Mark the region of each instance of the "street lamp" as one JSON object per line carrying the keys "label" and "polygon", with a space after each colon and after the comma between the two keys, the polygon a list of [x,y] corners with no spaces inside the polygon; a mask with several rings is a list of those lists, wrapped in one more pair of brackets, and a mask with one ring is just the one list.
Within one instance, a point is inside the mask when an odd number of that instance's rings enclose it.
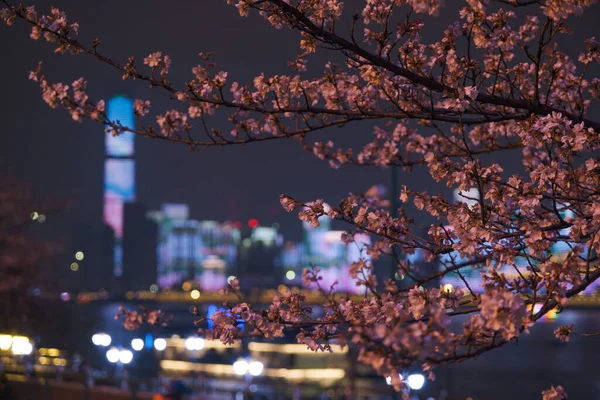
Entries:
{"label": "street lamp", "polygon": [[119,351],[119,356],[118,360],[123,364],[128,364],[132,361],[133,357],[133,353],[129,350],[124,349]]}
{"label": "street lamp", "polygon": [[142,350],[144,346],[144,342],[142,339],[136,338],[131,341],[131,345],[132,349],[136,351],[140,351]]}
{"label": "street lamp", "polygon": [[92,341],[94,345],[98,346],[107,347],[111,344],[112,340],[111,336],[105,333],[97,333],[92,336]]}
{"label": "street lamp", "polygon": [[154,340],[154,348],[159,351],[163,351],[167,347],[167,343],[165,339],[161,338],[158,338]]}
{"label": "street lamp", "polygon": [[250,375],[255,376],[259,376],[263,372],[264,366],[260,361],[253,361],[249,363],[247,368]]}
{"label": "street lamp", "polygon": [[407,381],[408,386],[413,390],[420,390],[424,385],[425,381],[425,377],[421,374],[412,374],[408,376]]}
{"label": "street lamp", "polygon": [[233,363],[233,368],[236,375],[242,376],[247,374],[249,365],[247,361],[243,359],[240,359]]}
{"label": "street lamp", "polygon": [[106,352],[106,357],[110,363],[116,363],[119,361],[120,355],[120,351],[115,347],[113,347]]}

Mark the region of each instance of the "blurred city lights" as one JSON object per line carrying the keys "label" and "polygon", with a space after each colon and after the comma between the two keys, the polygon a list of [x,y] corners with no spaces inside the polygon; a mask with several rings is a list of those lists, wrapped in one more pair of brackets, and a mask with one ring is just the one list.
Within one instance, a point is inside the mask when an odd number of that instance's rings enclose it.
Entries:
{"label": "blurred city lights", "polygon": [[109,334],[101,333],[97,333],[92,336],[92,341],[94,345],[99,346],[107,347],[111,344],[112,340],[112,339]]}
{"label": "blurred city lights", "polygon": [[425,377],[421,374],[412,374],[408,376],[407,381],[409,387],[414,390],[420,390],[424,385],[425,381]]}
{"label": "blurred city lights", "polygon": [[205,346],[205,341],[203,338],[195,337],[190,337],[186,339],[185,344],[186,348],[191,351],[198,350],[202,350]]}
{"label": "blurred city lights", "polygon": [[247,368],[249,373],[253,376],[259,376],[262,372],[264,368],[264,364],[259,361],[253,361],[249,363]]}
{"label": "blurred city lights", "polygon": [[13,354],[18,355],[28,355],[32,352],[33,348],[32,344],[30,343],[29,338],[22,336],[13,336],[12,339],[12,350]]}
{"label": "blurred city lights", "polygon": [[129,350],[125,349],[119,352],[119,356],[118,360],[123,364],[128,364],[132,361],[133,357],[133,353]]}
{"label": "blurred city lights", "polygon": [[199,290],[195,289],[190,292],[190,297],[195,300],[199,299],[201,294]]}
{"label": "blurred city lights", "polygon": [[233,363],[233,368],[236,375],[245,375],[248,371],[249,365],[247,361],[243,359],[240,359]]}
{"label": "blurred city lights", "polygon": [[79,266],[78,263],[74,262],[72,263],[71,263],[70,267],[71,271],[75,272],[79,270]]}
{"label": "blurred city lights", "polygon": [[106,352],[106,357],[110,363],[117,363],[119,360],[120,356],[120,352],[117,348],[113,347]]}
{"label": "blurred city lights", "polygon": [[65,292],[64,292],[62,293],[61,293],[60,297],[62,301],[66,301],[70,300],[70,296],[69,293]]}
{"label": "blurred city lights", "polygon": [[154,340],[154,348],[159,351],[161,351],[165,349],[167,345],[167,343],[165,339],[161,338],[158,338]]}
{"label": "blurred city lights", "polygon": [[0,350],[9,350],[12,344],[12,336],[10,335],[3,334],[1,335],[0,336]]}
{"label": "blurred city lights", "polygon": [[79,261],[83,260],[84,258],[84,253],[81,251],[77,251],[75,254],[75,258]]}
{"label": "blurred city lights", "polygon": [[248,221],[248,227],[252,228],[256,228],[259,224],[258,220],[253,218]]}
{"label": "blurred city lights", "polygon": [[277,289],[278,292],[283,295],[287,294],[291,291],[290,290],[286,285],[282,284],[280,284]]}
{"label": "blurred city lights", "polygon": [[139,338],[136,338],[131,341],[131,347],[136,351],[140,351],[142,350],[144,346],[144,342],[143,340]]}
{"label": "blurred city lights", "polygon": [[446,293],[452,293],[454,289],[453,285],[448,283],[443,286],[443,291]]}
{"label": "blurred city lights", "polygon": [[288,280],[292,280],[295,279],[296,275],[296,273],[292,270],[288,270],[286,273],[286,277]]}
{"label": "blurred city lights", "polygon": [[153,284],[150,287],[150,291],[153,293],[157,293],[159,289],[158,286],[159,285]]}
{"label": "blurred city lights", "polygon": [[237,278],[234,276],[229,276],[227,279],[227,283],[230,284],[231,284],[231,282],[235,279]]}
{"label": "blurred city lights", "polygon": [[37,217],[37,221],[41,223],[45,222],[46,218],[45,215],[41,214]]}
{"label": "blurred city lights", "polygon": [[[387,375],[386,380],[387,385],[391,385],[392,383],[392,377]],[[401,381],[403,380],[403,376],[401,374],[398,375],[400,380]]]}
{"label": "blurred city lights", "polygon": [[30,216],[32,220],[36,220],[39,216],[40,215],[36,212],[32,212],[30,215]]}
{"label": "blurred city lights", "polygon": [[190,291],[192,287],[192,285],[191,283],[186,281],[182,285],[182,290],[185,291]]}

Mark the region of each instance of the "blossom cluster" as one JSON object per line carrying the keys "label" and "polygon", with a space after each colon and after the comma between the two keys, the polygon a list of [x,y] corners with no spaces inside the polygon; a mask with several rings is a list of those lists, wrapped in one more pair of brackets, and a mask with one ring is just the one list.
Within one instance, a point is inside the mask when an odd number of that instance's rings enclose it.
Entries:
{"label": "blossom cluster", "polygon": [[[443,0],[365,0],[363,7],[345,22],[344,3],[338,0],[227,0],[243,17],[255,12],[275,28],[299,31],[299,54],[290,63],[293,74],[259,75],[247,82],[238,82],[217,67],[211,54],[201,53],[188,81],[177,86],[167,79],[172,59],[161,50],[148,54],[138,66],[133,56],[123,65],[100,52],[98,40],[87,46],[77,38],[78,24],[69,22],[64,12],[54,8],[43,17],[32,7],[6,5],[0,16],[9,26],[19,19],[32,26],[31,37],[56,43],[58,52],[90,55],[118,70],[123,79],[137,79],[169,95],[174,107],[154,112],[150,99],[135,99],[134,108],[143,128],[134,129],[106,119],[103,100],[92,101],[85,91],[87,82],[82,77],[71,84],[49,82],[39,68],[29,76],[42,88],[42,96],[51,108],[65,108],[75,120],[90,118],[108,126],[115,136],[127,131],[186,144],[191,149],[295,138],[303,148],[336,168],[345,164],[410,169],[419,165],[428,172],[437,194],[404,186],[397,199],[403,204],[397,209],[375,188],[361,194],[350,194],[334,206],[321,200],[301,201],[283,194],[280,205],[314,228],[324,216],[349,225],[344,241],[351,245],[356,231],[373,236],[372,244],[363,249],[371,261],[391,257],[397,264],[397,276],[410,278],[410,286],[391,276],[376,276],[367,258],[356,261],[349,269],[351,277],[369,293],[363,300],[335,294],[335,286],[321,287],[320,265],[309,267],[303,274],[305,284],[318,287],[323,295],[322,311],[318,316],[302,294],[289,292],[276,296],[267,309],[259,310],[242,300],[211,317],[214,329],[206,334],[229,344],[239,338],[241,323],[252,334],[268,338],[281,337],[286,329],[298,330],[297,340],[314,350],[329,350],[333,340],[356,347],[361,361],[386,376],[397,376],[404,368],[420,363],[428,372],[438,364],[463,361],[516,339],[553,307],[562,307],[600,278],[597,255],[600,250],[600,122],[592,119],[589,111],[600,99],[600,78],[590,76],[600,62],[600,43],[589,37],[577,50],[561,47],[561,37],[571,32],[571,21],[597,2],[593,0],[500,1],[463,0],[454,19],[435,40],[425,40],[428,21],[442,12]],[[326,138],[308,139],[334,127],[360,123],[372,125],[373,136],[358,147],[343,147]],[[310,56],[325,49],[336,52],[342,58],[327,63],[320,74],[308,73]],[[134,328],[149,317],[155,322],[159,316],[135,312],[124,314],[127,328]],[[438,286],[439,278],[454,274],[465,284],[450,290]],[[230,126],[226,129],[211,126],[211,117],[226,112]],[[549,400],[567,398],[562,387],[551,388],[542,395]],[[473,287],[463,274],[468,268],[481,276],[481,287]],[[426,262],[440,267],[429,271],[408,257],[418,251]],[[566,342],[574,327],[562,326],[554,334]],[[461,192],[461,201],[452,201],[440,192],[449,189]],[[450,329],[454,315],[468,315],[459,329]],[[424,227],[415,213],[435,222]],[[239,284],[233,281],[228,290],[239,294]]]}

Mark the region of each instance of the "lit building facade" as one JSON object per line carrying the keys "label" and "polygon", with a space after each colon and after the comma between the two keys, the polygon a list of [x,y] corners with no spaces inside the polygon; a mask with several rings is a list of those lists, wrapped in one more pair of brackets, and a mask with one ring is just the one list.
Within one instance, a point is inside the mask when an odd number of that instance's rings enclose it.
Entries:
{"label": "lit building facade", "polygon": [[[320,275],[323,279],[319,281],[321,288],[328,290],[333,283],[337,281],[334,290],[338,292],[347,292],[351,294],[357,294],[364,293],[365,287],[356,287],[356,281],[349,275],[349,270],[352,263],[361,260],[370,261],[370,257],[366,253],[366,246],[371,243],[369,235],[358,233],[354,235],[354,243],[346,245],[341,238],[345,231],[331,229],[331,221],[329,217],[324,216],[319,219],[319,227],[313,227],[303,222],[304,234],[303,243],[296,244],[286,243],[282,253],[282,265],[284,270],[293,271],[290,275],[286,273],[287,282],[295,284],[302,284],[302,270],[311,266],[318,266],[321,270]],[[316,289],[316,286],[310,288]]]}
{"label": "lit building facade", "polygon": [[[122,247],[124,208],[125,203],[135,201],[135,184],[134,133],[128,131],[115,137],[109,131],[105,135],[104,197],[103,215],[105,224],[111,227],[114,231],[115,241],[113,263],[113,275],[120,277],[123,273],[123,262]],[[116,96],[108,101],[106,109],[108,119],[130,128],[135,128],[135,120],[132,100],[123,96]]]}
{"label": "lit building facade", "polygon": [[227,273],[234,269],[237,261],[237,248],[240,242],[240,231],[230,223],[218,223],[214,221],[198,221],[189,219],[189,207],[184,204],[164,204],[160,213],[154,214],[159,224],[158,263],[157,271],[159,287],[165,289],[179,289],[184,281],[195,281],[202,290],[213,291],[223,288],[226,284]]}
{"label": "lit building facade", "polygon": [[[469,284],[470,288],[476,292],[483,292],[483,280],[481,273],[487,271],[488,267],[482,266],[461,268],[461,274]],[[515,270],[515,266],[525,275],[529,273],[527,270],[530,266],[528,260],[522,257],[516,257],[514,265],[506,265],[494,266],[495,270],[509,279],[514,279],[519,277],[519,273]],[[463,202],[470,206],[476,203],[479,196],[479,192],[475,187],[461,195],[456,189],[454,192],[454,202]],[[571,251],[571,247],[567,242],[561,241],[557,241],[551,247],[552,257],[556,260],[561,260]],[[453,262],[457,264],[468,262],[467,258],[460,257],[457,251],[441,256],[440,263],[440,271],[443,270]],[[465,285],[461,277],[456,273],[447,273],[441,280],[442,285],[451,285],[455,287],[464,287]],[[600,287],[600,283],[595,282],[587,287],[583,294],[592,294]],[[560,212],[562,218],[567,220],[574,217],[573,211],[566,209]],[[565,228],[559,232],[563,236],[568,236],[571,228]],[[538,264],[535,260],[531,260],[532,265]],[[587,253],[586,249],[582,255],[584,257]],[[445,228],[451,230],[450,225]]]}

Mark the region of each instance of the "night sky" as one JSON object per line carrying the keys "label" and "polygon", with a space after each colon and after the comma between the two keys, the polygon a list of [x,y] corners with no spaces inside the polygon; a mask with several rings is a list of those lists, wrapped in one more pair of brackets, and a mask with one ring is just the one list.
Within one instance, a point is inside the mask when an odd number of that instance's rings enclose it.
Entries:
{"label": "night sky", "polygon": [[[152,99],[154,112],[161,112],[177,105],[158,89],[149,90],[145,84],[132,81],[122,82],[120,73],[88,56],[55,55],[53,44],[29,40],[29,28],[19,21],[13,28],[0,24],[0,74],[2,81],[0,92],[0,113],[2,124],[0,169],[7,170],[37,186],[41,191],[74,199],[74,206],[50,226],[63,236],[76,221],[100,224],[102,217],[102,194],[104,135],[102,126],[88,121],[76,124],[64,110],[52,110],[42,101],[38,85],[27,80],[28,73],[40,60],[44,62],[44,72],[51,81],[71,82],[83,75],[88,81],[88,93],[92,99],[107,98],[117,94]],[[151,209],[156,209],[164,202],[189,202],[192,218],[221,220],[258,218],[263,224],[280,223],[287,239],[300,239],[301,226],[295,214],[288,214],[279,206],[278,195],[283,192],[302,200],[321,198],[334,203],[349,192],[361,192],[378,183],[389,184],[391,171],[371,168],[344,167],[335,170],[302,149],[298,144],[285,140],[251,144],[244,147],[214,148],[193,153],[182,145],[138,137],[136,141],[137,180],[137,199]],[[170,80],[178,85],[192,78],[191,67],[201,61],[196,53],[213,51],[219,68],[229,72],[230,81],[250,82],[258,74],[292,73],[286,62],[293,60],[298,50],[298,35],[294,32],[273,29],[255,14],[248,18],[239,17],[236,9],[219,0],[165,2],[153,0],[141,2],[107,0],[93,3],[72,0],[34,1],[40,12],[46,12],[51,4],[65,11],[70,21],[80,22],[81,38],[89,43],[96,35],[101,41],[100,50],[122,63],[133,54],[139,63],[150,53],[159,50],[173,57]],[[371,139],[372,129],[364,124],[312,135],[315,140],[328,136],[354,145]],[[580,40],[598,33],[594,15],[588,14],[577,23],[579,31],[572,39]],[[411,174],[401,174],[402,183],[423,190],[427,182],[422,171]],[[318,74],[327,54],[310,59],[309,70]],[[443,16],[430,27],[438,32],[455,14]],[[226,126],[217,120],[217,126]],[[432,191],[445,190],[431,187]]]}

